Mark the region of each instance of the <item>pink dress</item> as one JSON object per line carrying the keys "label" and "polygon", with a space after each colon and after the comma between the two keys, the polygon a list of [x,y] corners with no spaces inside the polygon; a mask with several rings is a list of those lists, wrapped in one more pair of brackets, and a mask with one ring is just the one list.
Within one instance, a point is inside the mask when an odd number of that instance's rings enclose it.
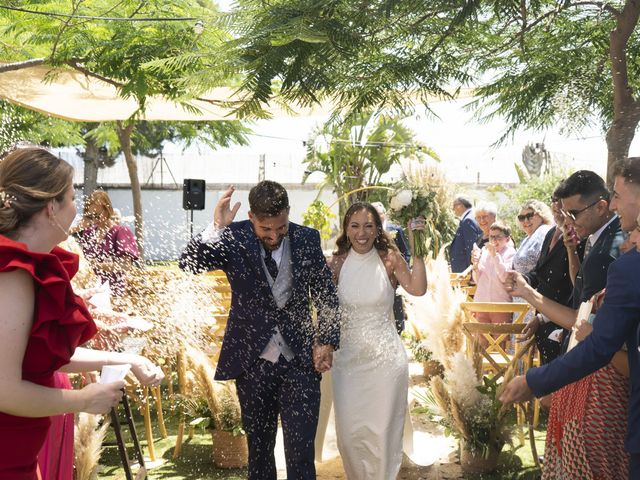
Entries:
{"label": "pink dress", "polygon": [[[97,232],[95,227],[90,227],[82,231],[77,234],[77,239],[82,249],[83,253],[88,260],[96,262],[113,261],[117,264],[119,259],[128,258],[134,261],[139,260],[139,253],[134,234],[127,226],[113,225],[102,239],[98,238]],[[125,269],[107,272],[94,268],[94,272],[99,278],[101,282],[109,281],[112,293],[116,297],[123,296],[126,286]]]}
{"label": "pink dress", "polygon": [[[482,302],[511,302],[512,298],[502,284],[506,275],[506,271],[511,268],[512,261],[516,251],[509,243],[493,256],[489,252],[485,245],[482,250],[478,265],[477,274],[477,286],[473,301]],[[480,312],[475,316],[479,322],[488,323],[508,323],[511,317],[511,313],[496,313]]]}

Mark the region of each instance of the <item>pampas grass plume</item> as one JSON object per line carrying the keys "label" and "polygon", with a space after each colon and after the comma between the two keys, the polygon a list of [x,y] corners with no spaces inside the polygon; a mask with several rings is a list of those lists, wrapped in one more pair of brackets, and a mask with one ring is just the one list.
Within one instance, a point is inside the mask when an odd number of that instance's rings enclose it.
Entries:
{"label": "pampas grass plume", "polygon": [[97,478],[97,469],[102,449],[102,444],[108,427],[110,422],[106,420],[99,427],[99,416],[83,412],[78,414],[77,421],[74,433],[74,448],[76,480],[92,480]]}

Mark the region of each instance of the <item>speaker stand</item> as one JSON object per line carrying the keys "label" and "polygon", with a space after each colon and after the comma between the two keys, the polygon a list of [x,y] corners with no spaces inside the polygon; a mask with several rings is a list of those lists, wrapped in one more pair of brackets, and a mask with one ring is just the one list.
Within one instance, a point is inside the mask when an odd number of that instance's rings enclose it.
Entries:
{"label": "speaker stand", "polygon": [[164,186],[163,181],[164,168],[165,166],[171,177],[175,185],[178,186],[178,183],[175,178],[170,168],[168,163],[161,152],[156,159],[153,165],[149,176],[146,182],[145,181],[145,186],[149,185],[158,166],[160,167],[160,186],[162,187]]}

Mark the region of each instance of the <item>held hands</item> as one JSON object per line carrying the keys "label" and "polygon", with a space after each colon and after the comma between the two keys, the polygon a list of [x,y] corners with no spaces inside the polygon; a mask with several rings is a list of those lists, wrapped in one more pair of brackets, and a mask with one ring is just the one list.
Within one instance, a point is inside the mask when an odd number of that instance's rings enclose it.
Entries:
{"label": "held hands", "polygon": [[240,207],[240,202],[236,202],[232,209],[230,206],[232,194],[235,190],[235,186],[230,186],[222,195],[215,207],[214,212],[214,223],[216,227],[223,228],[231,224],[234,219],[237,212]]}
{"label": "held hands", "polygon": [[116,406],[121,399],[123,394],[123,390],[125,383],[124,381],[117,381],[115,382],[106,384],[94,383],[89,384],[80,391],[84,400],[81,411],[93,414],[103,414],[108,413],[110,409]]}
{"label": "held hands", "polygon": [[334,349],[331,345],[314,345],[313,350],[313,356],[314,368],[320,373],[324,373],[330,370],[332,366],[333,357],[333,353]]}
{"label": "held hands", "polygon": [[499,398],[501,402],[506,404],[511,403],[521,403],[533,399],[534,397],[533,393],[527,384],[525,376],[517,376],[511,381],[506,386]]}

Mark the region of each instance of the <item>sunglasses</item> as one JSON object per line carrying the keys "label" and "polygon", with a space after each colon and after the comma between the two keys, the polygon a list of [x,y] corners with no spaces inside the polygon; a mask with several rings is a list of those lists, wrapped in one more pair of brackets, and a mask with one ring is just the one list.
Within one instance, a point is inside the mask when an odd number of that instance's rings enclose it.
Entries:
{"label": "sunglasses", "polygon": [[561,214],[567,218],[573,220],[571,221],[576,221],[579,214],[583,212],[597,204],[601,199],[602,201],[602,196],[595,201],[587,206],[581,209],[574,209],[570,210],[560,209]]}
{"label": "sunglasses", "polygon": [[523,222],[527,220],[531,220],[536,214],[535,212],[528,212],[530,213],[518,215],[517,218],[520,222]]}

